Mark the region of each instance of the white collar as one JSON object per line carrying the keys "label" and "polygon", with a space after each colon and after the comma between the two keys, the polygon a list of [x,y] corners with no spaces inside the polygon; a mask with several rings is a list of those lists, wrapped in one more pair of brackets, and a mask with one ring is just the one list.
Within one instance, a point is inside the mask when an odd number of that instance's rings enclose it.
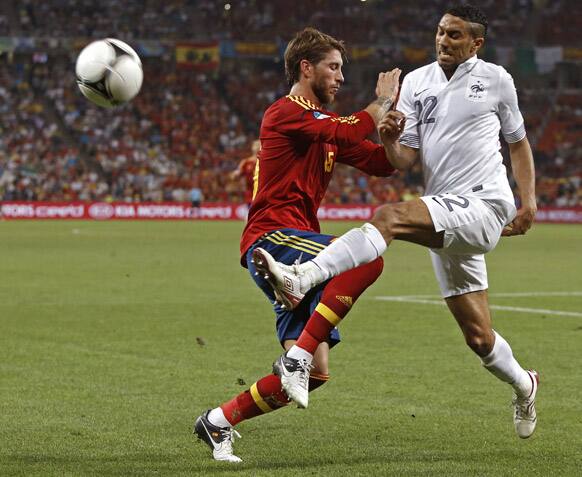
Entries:
{"label": "white collar", "polygon": [[467,69],[468,69],[474,66],[478,60],[478,58],[476,54],[475,54],[460,65],[459,66],[459,67],[463,67]]}
{"label": "white collar", "polygon": [[475,54],[464,62],[459,65],[458,66],[450,80],[446,80],[446,76],[444,71],[437,61],[435,63],[443,78],[448,82],[454,78],[470,70],[474,67],[478,60],[477,54]]}

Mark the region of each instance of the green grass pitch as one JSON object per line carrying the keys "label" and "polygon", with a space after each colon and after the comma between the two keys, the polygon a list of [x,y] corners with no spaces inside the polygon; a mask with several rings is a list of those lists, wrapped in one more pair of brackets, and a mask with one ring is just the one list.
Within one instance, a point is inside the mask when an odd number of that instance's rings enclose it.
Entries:
{"label": "green grass pitch", "polygon": [[[0,222],[0,476],[98,475],[375,476],[582,476],[582,226],[538,225],[526,236],[504,239],[488,259],[491,298],[495,326],[509,341],[522,365],[540,370],[542,382],[538,402],[539,425],[535,435],[527,441],[517,439],[512,426],[511,390],[486,372],[464,342],[455,322],[440,302],[427,251],[410,244],[394,243],[386,254],[384,275],[360,300],[341,327],[344,342],[331,353],[331,381],[311,397],[309,409],[288,408],[241,424],[235,449],[245,462],[238,466],[211,461],[209,450],[191,435],[192,420],[202,411],[234,396],[270,370],[271,361],[279,354],[270,306],[238,263],[238,241],[242,223],[158,222]],[[323,223],[323,231],[340,234],[352,225],[347,223]],[[403,297],[398,302],[378,297]]]}

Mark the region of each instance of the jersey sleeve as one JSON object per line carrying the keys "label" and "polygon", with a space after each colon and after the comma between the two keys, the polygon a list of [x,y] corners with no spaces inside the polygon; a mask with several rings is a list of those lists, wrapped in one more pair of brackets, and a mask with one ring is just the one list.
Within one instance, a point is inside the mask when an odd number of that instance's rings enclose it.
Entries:
{"label": "jersey sleeve", "polygon": [[337,162],[350,165],[369,175],[381,177],[389,177],[395,170],[386,157],[383,146],[376,144],[369,140],[365,140],[356,146],[339,149]]}
{"label": "jersey sleeve", "polygon": [[405,127],[400,138],[400,143],[409,147],[416,149],[420,149],[420,138],[418,134],[418,110],[414,107],[413,90],[412,82],[408,74],[403,81],[398,102],[396,108],[397,110],[402,112],[406,117]]}
{"label": "jersey sleeve", "polygon": [[281,107],[274,128],[281,133],[289,136],[302,138],[306,140],[335,144],[341,147],[348,147],[356,145],[365,139],[375,130],[375,125],[371,116],[366,111],[361,111],[349,116],[341,117],[333,116],[312,108],[307,104],[303,104],[302,98],[297,100],[290,99],[290,101]]}
{"label": "jersey sleeve", "polygon": [[512,77],[505,69],[501,68],[499,86],[499,98],[498,111],[501,127],[501,131],[505,139],[509,143],[514,143],[520,141],[526,136],[526,132],[523,117],[519,109],[516,89]]}

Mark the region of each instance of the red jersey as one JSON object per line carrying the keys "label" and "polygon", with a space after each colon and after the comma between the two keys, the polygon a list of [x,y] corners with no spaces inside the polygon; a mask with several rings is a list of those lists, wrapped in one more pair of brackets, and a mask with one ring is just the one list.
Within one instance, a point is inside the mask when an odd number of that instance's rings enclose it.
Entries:
{"label": "red jersey", "polygon": [[254,184],[254,173],[257,160],[255,156],[250,156],[240,161],[238,168],[239,175],[244,178],[246,187],[245,196],[245,202],[250,203],[252,199],[252,195]]}
{"label": "red jersey", "polygon": [[331,179],[335,162],[349,164],[370,175],[389,177],[394,170],[385,156],[384,148],[366,139],[376,128],[370,115],[363,110],[345,118],[323,110],[310,101],[300,96],[289,95],[273,103],[265,112],[260,130],[261,147],[255,172],[254,196],[240,243],[241,263],[245,266],[244,254],[253,243],[265,233],[284,228],[290,228],[320,232],[317,211]]}

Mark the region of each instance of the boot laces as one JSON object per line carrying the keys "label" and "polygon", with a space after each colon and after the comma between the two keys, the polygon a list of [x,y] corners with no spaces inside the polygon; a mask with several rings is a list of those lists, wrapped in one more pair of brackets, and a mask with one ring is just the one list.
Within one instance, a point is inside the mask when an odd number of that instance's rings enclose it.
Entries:
{"label": "boot laces", "polygon": [[305,359],[298,359],[298,367],[300,368],[301,372],[298,377],[299,383],[303,388],[308,389],[310,371],[314,366]]}
{"label": "boot laces", "polygon": [[232,428],[222,428],[220,431],[222,439],[223,444],[226,451],[231,454],[234,452],[232,446],[235,438],[242,438],[238,431],[231,427]]}
{"label": "boot laces", "polygon": [[512,402],[512,405],[515,406],[515,415],[517,419],[524,420],[532,420],[533,418],[531,411],[532,407],[534,401],[525,397],[519,397],[515,395]]}

